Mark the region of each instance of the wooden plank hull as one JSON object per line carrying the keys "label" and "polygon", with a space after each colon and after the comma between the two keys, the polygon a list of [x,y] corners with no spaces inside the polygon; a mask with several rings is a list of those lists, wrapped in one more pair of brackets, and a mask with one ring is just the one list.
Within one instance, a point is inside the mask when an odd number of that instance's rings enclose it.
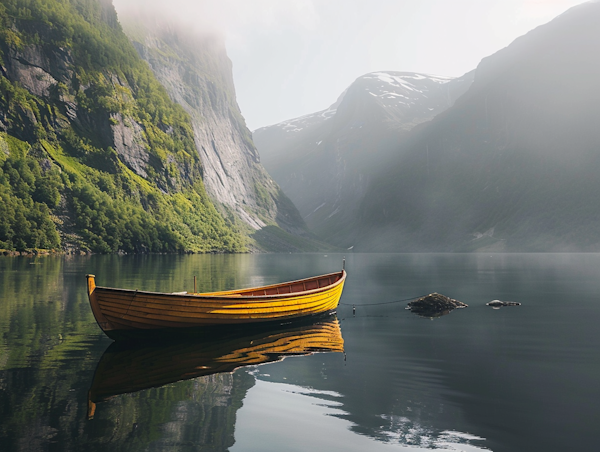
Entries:
{"label": "wooden plank hull", "polygon": [[214,329],[199,339],[188,341],[172,341],[150,344],[113,343],[105,352],[98,364],[89,393],[88,416],[93,418],[97,403],[120,394],[130,393],[179,381],[224,372],[231,372],[240,367],[278,361],[288,356],[306,355],[321,352],[344,352],[344,343],[337,318],[333,315],[316,322],[295,322],[291,325],[274,327],[254,326],[220,329],[220,333],[215,333]]}
{"label": "wooden plank hull", "polygon": [[88,294],[92,310],[99,325],[106,334],[112,337],[111,332],[130,330],[143,330],[185,328],[214,325],[226,325],[284,321],[305,316],[315,315],[335,310],[339,302],[347,273],[343,270],[341,272],[269,286],[231,291],[198,294],[194,293],[161,293],[102,287],[96,287],[94,275],[88,275]]}

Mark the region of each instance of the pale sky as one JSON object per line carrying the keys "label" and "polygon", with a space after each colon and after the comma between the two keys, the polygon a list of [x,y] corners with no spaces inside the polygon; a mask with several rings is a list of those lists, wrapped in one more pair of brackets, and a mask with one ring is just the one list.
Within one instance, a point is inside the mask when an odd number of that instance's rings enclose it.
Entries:
{"label": "pale sky", "polygon": [[327,108],[358,76],[375,71],[408,71],[450,76],[459,76],[475,68],[481,59],[505,47],[518,37],[556,17],[571,7],[585,2],[581,0],[168,0],[113,0],[118,12],[141,4],[145,11],[158,9],[163,16],[174,16],[202,32],[215,31],[224,36],[229,57],[232,61],[238,103],[250,130]]}

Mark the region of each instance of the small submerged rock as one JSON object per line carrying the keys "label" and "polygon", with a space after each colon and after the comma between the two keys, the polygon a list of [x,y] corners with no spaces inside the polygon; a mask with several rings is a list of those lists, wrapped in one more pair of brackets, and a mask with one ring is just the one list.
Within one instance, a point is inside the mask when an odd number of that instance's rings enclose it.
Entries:
{"label": "small submerged rock", "polygon": [[407,309],[418,315],[426,317],[438,317],[449,314],[454,309],[467,307],[468,305],[459,301],[437,293],[433,293],[415,300],[408,303]]}
{"label": "small submerged rock", "polygon": [[519,306],[522,304],[518,302],[508,301],[493,300],[485,304],[488,306],[490,306],[494,308],[498,308],[506,306]]}

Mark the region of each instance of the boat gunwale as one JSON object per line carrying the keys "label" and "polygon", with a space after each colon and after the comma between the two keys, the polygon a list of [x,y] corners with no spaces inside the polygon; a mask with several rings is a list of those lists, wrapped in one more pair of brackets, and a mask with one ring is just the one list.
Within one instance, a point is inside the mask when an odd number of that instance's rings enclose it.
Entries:
{"label": "boat gunwale", "polygon": [[[260,286],[235,290],[231,290],[219,292],[207,292],[208,294],[227,293],[231,295],[206,295],[202,293],[180,293],[156,292],[133,289],[126,289],[101,286],[95,286],[94,290],[100,289],[104,290],[138,294],[146,294],[156,296],[181,298],[186,299],[192,298],[197,299],[206,299],[231,302],[250,301],[257,302],[263,300],[269,300],[302,296],[330,290],[343,283],[346,278],[346,270],[340,272],[336,272],[303,279],[291,281],[265,286]],[[340,279],[328,285],[303,291],[278,294],[252,296],[246,295],[237,295],[241,292],[251,292],[259,290],[267,290],[320,279],[333,276],[341,274]]]}

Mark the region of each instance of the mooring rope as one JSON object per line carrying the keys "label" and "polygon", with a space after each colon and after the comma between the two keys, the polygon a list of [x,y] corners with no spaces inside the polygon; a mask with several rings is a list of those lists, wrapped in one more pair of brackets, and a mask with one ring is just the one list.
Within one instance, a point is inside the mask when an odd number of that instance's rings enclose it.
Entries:
{"label": "mooring rope", "polygon": [[337,303],[340,305],[351,306],[356,307],[365,306],[369,306],[382,305],[398,303],[409,301],[413,301],[423,297],[427,295],[422,295],[424,296],[421,296],[409,298],[399,300],[395,300],[386,302],[373,303],[361,304],[351,303],[353,304],[347,303]]}

